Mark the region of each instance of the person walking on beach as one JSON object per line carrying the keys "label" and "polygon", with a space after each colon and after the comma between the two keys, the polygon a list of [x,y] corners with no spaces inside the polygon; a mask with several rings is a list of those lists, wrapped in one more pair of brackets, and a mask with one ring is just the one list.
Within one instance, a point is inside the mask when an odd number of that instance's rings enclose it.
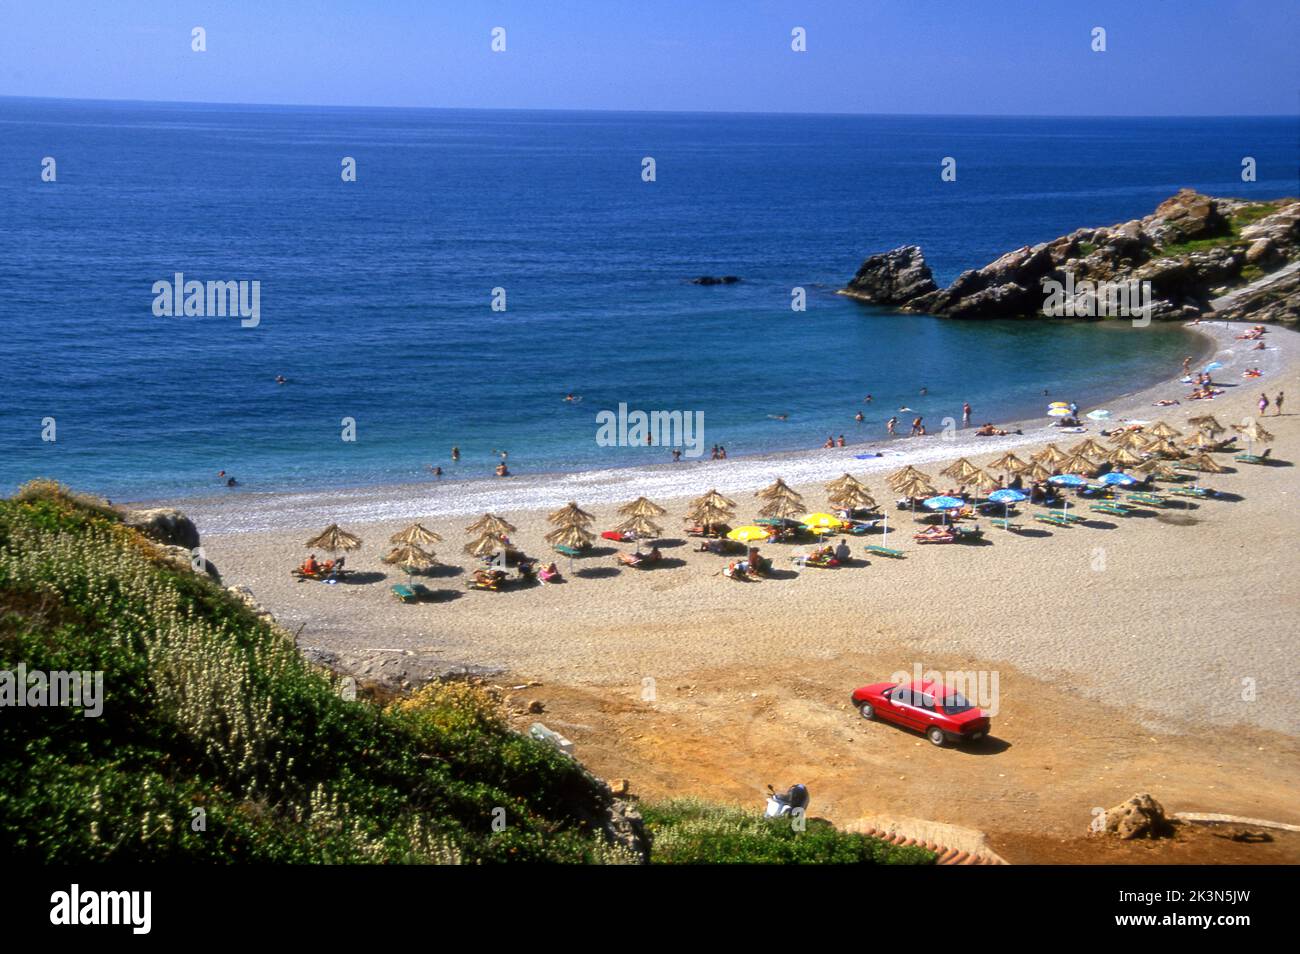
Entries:
{"label": "person walking on beach", "polygon": [[892,436],[896,436],[896,427],[898,420],[895,415],[888,420],[887,425],[888,433]]}
{"label": "person walking on beach", "polygon": [[970,424],[972,409],[969,402],[964,402],[962,410],[963,414],[963,426],[966,427]]}
{"label": "person walking on beach", "polygon": [[1274,400],[1275,416],[1281,416],[1284,400],[1284,392],[1279,391]]}
{"label": "person walking on beach", "polygon": [[1185,356],[1182,362],[1182,371],[1185,376],[1190,374],[1191,356]]}
{"label": "person walking on beach", "polygon": [[1259,412],[1261,416],[1264,416],[1269,406],[1269,400],[1265,394],[1261,393],[1258,403]]}

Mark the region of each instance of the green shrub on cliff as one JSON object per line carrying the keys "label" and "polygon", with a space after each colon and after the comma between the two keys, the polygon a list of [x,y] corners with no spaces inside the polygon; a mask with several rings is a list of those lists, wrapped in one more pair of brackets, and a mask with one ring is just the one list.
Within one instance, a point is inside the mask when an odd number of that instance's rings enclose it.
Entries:
{"label": "green shrub on cliff", "polygon": [[31,485],[13,499],[0,502],[0,671],[103,671],[102,715],[88,719],[78,707],[0,708],[0,854],[44,862],[161,860],[303,862],[532,860],[581,862],[618,858],[591,827],[609,796],[579,765],[545,745],[511,732],[478,689],[435,686],[415,699],[388,708],[341,698],[333,679],[309,666],[288,640],[207,579],[160,561],[154,546],[99,507],[52,486]]}
{"label": "green shrub on cliff", "polygon": [[808,817],[802,831],[797,831],[789,819],[769,819],[755,812],[707,804],[693,799],[681,799],[644,808],[645,823],[654,840],[654,861],[667,864],[711,864],[732,863],[755,864],[932,864],[936,855],[919,847],[899,847],[865,835],[840,831],[824,821]]}

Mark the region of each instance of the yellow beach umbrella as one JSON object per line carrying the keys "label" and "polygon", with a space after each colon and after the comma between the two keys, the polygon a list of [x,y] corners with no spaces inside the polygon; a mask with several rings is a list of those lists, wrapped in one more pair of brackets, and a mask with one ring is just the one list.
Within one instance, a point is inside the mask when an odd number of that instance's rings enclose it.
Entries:
{"label": "yellow beach umbrella", "polygon": [[838,530],[845,524],[839,518],[829,513],[818,512],[805,515],[802,521],[806,527],[815,531],[819,529],[828,530]]}
{"label": "yellow beach umbrella", "polygon": [[741,542],[746,542],[763,541],[769,539],[771,535],[769,531],[762,527],[754,525],[750,525],[737,528],[732,530],[726,535],[728,539]]}

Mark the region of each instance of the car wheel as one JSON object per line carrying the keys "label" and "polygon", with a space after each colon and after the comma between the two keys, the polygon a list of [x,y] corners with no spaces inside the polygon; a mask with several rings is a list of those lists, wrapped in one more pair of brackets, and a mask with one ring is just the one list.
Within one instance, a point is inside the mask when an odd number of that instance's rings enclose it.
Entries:
{"label": "car wheel", "polygon": [[859,710],[863,718],[867,720],[874,720],[874,709],[872,705],[868,703],[861,703],[859,706]]}
{"label": "car wheel", "polygon": [[934,745],[942,747],[946,740],[944,732],[938,726],[932,726],[927,731],[926,736]]}

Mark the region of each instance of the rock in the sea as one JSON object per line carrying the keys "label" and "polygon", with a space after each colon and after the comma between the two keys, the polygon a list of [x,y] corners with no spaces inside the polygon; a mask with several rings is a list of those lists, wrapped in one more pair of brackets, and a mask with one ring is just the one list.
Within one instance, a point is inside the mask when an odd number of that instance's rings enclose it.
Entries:
{"label": "rock in the sea", "polygon": [[1155,838],[1172,834],[1172,829],[1162,805],[1147,793],[1139,793],[1120,804],[1108,810],[1094,822],[1093,831],[1117,835],[1126,840],[1140,837]]}
{"label": "rock in the sea", "polygon": [[[868,258],[841,294],[904,311],[958,318],[999,318],[1055,316],[1180,320],[1203,314],[1209,301],[1265,273],[1281,272],[1300,257],[1300,201],[1289,199],[1260,202],[1207,196],[1185,188],[1160,204],[1153,214],[1107,227],[1079,229],[1055,240],[1010,251],[982,268],[963,271],[947,288],[937,289],[919,248],[907,246]],[[1268,293],[1243,298],[1238,304],[1251,306],[1249,320],[1292,322],[1300,306],[1290,281],[1274,284]],[[1058,308],[1059,300],[1094,302],[1093,308]],[[1192,249],[1175,247],[1194,240],[1202,243]]]}
{"label": "rock in the sea", "polygon": [[741,279],[736,276],[729,275],[727,276],[700,276],[691,280],[691,284],[702,285],[726,285],[738,283]]}
{"label": "rock in the sea", "polygon": [[168,507],[142,510],[123,510],[123,523],[159,543],[166,545],[182,547],[188,550],[192,550],[200,545],[200,536],[194,523],[180,511]]}
{"label": "rock in the sea", "polygon": [[879,305],[903,305],[921,296],[937,291],[932,274],[919,246],[909,245],[871,256],[865,260],[844,291],[846,295]]}

